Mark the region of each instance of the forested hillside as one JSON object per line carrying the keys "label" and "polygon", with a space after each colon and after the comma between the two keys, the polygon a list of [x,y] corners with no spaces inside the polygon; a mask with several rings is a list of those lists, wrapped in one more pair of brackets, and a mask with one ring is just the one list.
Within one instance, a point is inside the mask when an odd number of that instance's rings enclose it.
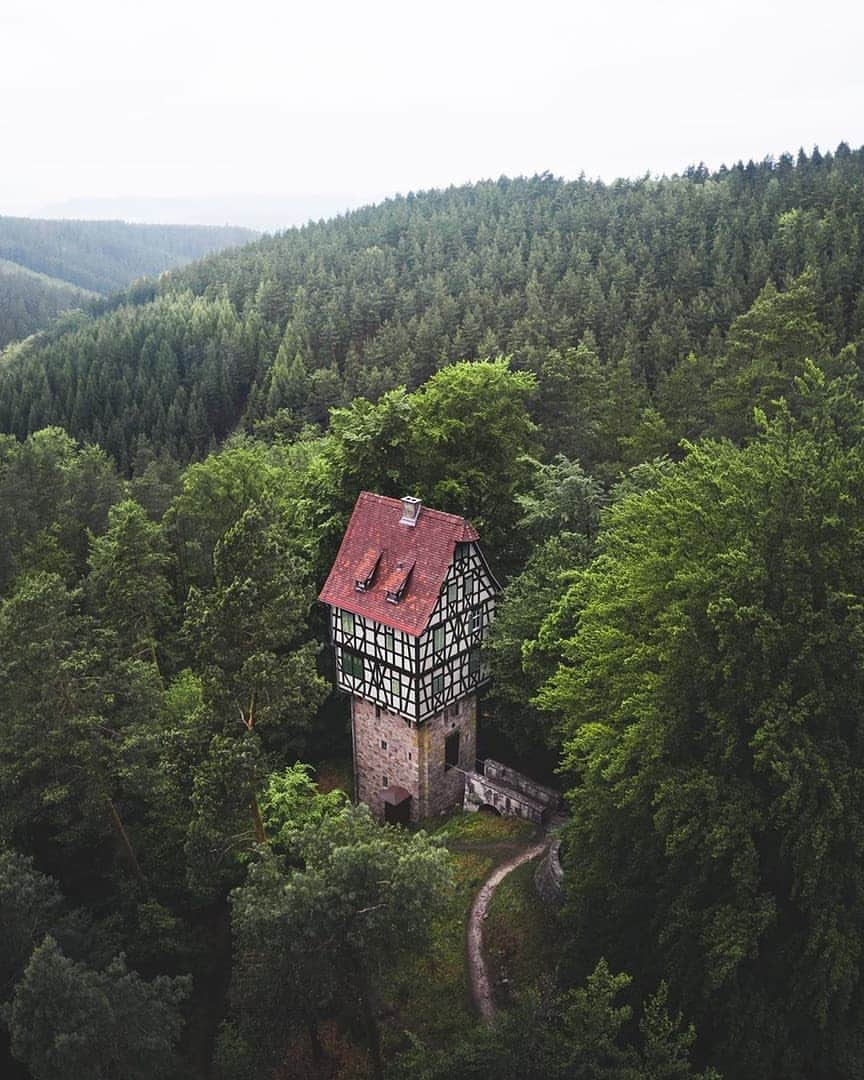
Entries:
{"label": "forested hillside", "polygon": [[126,286],[141,276],[154,276],[211,252],[249,241],[255,235],[246,229],[137,225],[116,221],[54,221],[0,216],[0,348],[45,327],[60,312],[78,307],[97,294],[106,295]]}
{"label": "forested hillside", "polygon": [[[611,184],[537,177],[415,195],[209,258],[133,288],[3,354],[0,384],[0,880],[0,1071],[35,1080],[104,1078],[490,1080],[598,1078],[850,1080],[864,1074],[864,719],[864,579],[864,341],[864,150]],[[331,779],[351,766],[345,702],[335,696],[320,589],[359,491],[368,489],[466,515],[478,528],[491,567],[504,583],[488,645],[493,682],[482,704],[481,735],[523,768],[551,755],[571,814],[563,829],[564,903],[535,916],[552,940],[546,958],[508,968],[493,1028],[474,1021],[461,967],[467,906],[491,866],[489,842],[470,849],[460,820],[428,823],[435,834],[378,826]],[[490,919],[518,961],[525,938],[511,908]]]}
{"label": "forested hillside", "polygon": [[[747,379],[747,346],[727,356],[726,331],[767,288],[784,290],[807,270],[808,314],[822,326],[823,348],[836,353],[864,331],[862,216],[864,203],[864,152],[841,145],[835,154],[813,154],[658,180],[565,183],[548,176],[485,183],[399,199],[212,257],[113,300],[103,315],[6,356],[0,391],[0,427],[21,436],[51,422],[101,443],[126,469],[143,443],[189,461],[231,431],[288,407],[295,423],[326,423],[327,409],[359,395],[374,399],[397,385],[418,386],[445,363],[476,356],[511,355],[515,368],[535,371],[546,443],[612,475],[618,465],[673,448],[680,437],[733,423],[735,384]],[[719,378],[728,392],[723,402],[697,402]]]}
{"label": "forested hillside", "polygon": [[88,302],[96,298],[97,294],[66,282],[28,269],[16,263],[0,259],[0,348],[13,341],[22,339],[45,326],[54,318],[63,312],[82,307]]}

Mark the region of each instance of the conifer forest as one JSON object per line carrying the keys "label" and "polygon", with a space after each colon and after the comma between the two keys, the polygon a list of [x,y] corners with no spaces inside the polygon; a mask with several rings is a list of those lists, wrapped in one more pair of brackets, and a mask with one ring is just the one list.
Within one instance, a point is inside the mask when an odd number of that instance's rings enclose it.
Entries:
{"label": "conifer forest", "polygon": [[[864,152],[842,143],[834,150],[610,183],[543,174],[420,192],[273,235],[105,224],[0,222],[0,1074],[13,1080],[524,1080],[719,1080],[855,1080],[864,1068]],[[351,739],[345,695],[336,692],[326,609],[316,601],[360,491],[417,499],[472,522],[501,589],[486,654],[492,677],[480,700],[480,744],[564,795],[561,903],[544,906],[521,870],[492,903],[484,932],[496,970],[497,1017],[490,1026],[474,1014],[463,969],[467,910],[494,863],[525,840],[520,821],[464,814],[410,828],[379,824],[351,795]]]}

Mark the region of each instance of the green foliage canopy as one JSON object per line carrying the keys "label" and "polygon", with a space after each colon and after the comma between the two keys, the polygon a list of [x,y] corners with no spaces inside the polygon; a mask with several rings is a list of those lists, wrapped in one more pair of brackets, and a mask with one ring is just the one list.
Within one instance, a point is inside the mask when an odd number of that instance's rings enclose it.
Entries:
{"label": "green foliage canopy", "polygon": [[191,989],[189,979],[159,977],[148,983],[126,968],[122,955],[101,972],[66,958],[56,941],[48,935],[33,954],[6,1014],[14,1055],[26,1063],[35,1080],[167,1080],[176,1074],[176,1048],[183,1024],[179,1008]]}
{"label": "green foliage canopy", "polygon": [[600,951],[649,980],[663,975],[721,1065],[738,1077],[854,1075],[864,1067],[860,1037],[864,988],[859,927],[864,914],[862,773],[864,694],[862,677],[864,486],[860,415],[851,430],[813,367],[798,390],[823,402],[806,425],[782,412],[746,450],[712,442],[696,447],[651,490],[619,500],[608,512],[600,555],[571,588],[564,604],[573,630],[558,642],[565,661],[539,697],[561,719],[566,730],[565,759],[573,818],[566,835],[573,970],[589,970]]}

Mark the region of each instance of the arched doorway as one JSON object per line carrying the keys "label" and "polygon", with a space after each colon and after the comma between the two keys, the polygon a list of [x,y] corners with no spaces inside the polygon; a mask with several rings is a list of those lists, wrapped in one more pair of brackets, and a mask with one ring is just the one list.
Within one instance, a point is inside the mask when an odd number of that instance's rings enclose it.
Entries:
{"label": "arched doorway", "polygon": [[405,788],[395,784],[391,784],[381,792],[384,809],[384,818],[386,823],[406,825],[410,823],[411,813],[411,794]]}

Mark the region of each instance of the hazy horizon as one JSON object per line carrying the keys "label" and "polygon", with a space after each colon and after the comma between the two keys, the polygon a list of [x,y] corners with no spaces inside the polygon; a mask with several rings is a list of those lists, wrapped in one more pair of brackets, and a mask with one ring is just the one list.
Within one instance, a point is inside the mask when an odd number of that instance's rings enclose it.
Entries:
{"label": "hazy horizon", "polygon": [[85,196],[35,207],[33,212],[21,216],[54,220],[120,220],[131,223],[219,226],[237,226],[265,232],[272,232],[324,218],[330,218],[375,200],[352,200],[351,196],[298,194],[283,197],[238,193],[216,196],[161,198],[135,195],[107,198]]}
{"label": "hazy horizon", "polygon": [[0,135],[10,152],[0,179],[0,215],[118,217],[129,220],[242,225],[271,230],[334,214],[399,193],[545,171],[570,179],[582,174],[602,179],[678,173],[702,161],[711,169],[740,160],[864,143],[864,80],[858,59],[864,13],[836,0],[826,0],[815,20],[810,4],[731,0],[720,11],[677,0],[652,6],[628,0],[604,10],[542,0],[529,11],[506,0],[465,5],[446,0],[427,13],[388,0],[287,9],[251,0],[241,10],[216,3],[152,1],[144,14],[99,0],[59,8],[50,0],[5,0],[0,17],[5,52],[0,85],[9,106],[0,113]]}

